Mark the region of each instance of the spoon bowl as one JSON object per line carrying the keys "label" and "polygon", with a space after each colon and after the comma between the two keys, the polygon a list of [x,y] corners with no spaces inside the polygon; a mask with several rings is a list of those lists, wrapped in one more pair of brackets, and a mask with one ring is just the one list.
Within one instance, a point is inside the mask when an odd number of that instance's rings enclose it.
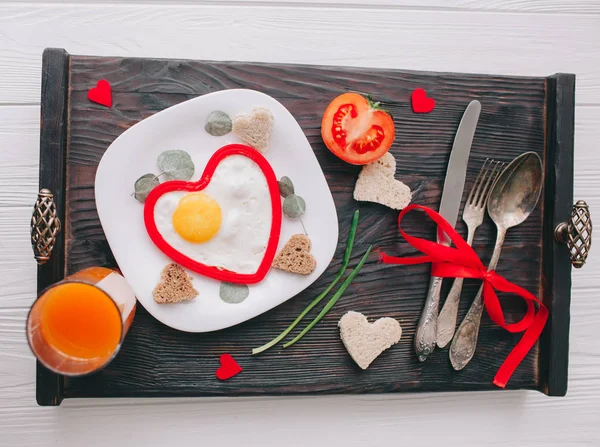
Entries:
{"label": "spoon bowl", "polygon": [[540,196],[543,182],[542,162],[539,156],[533,152],[526,152],[512,161],[505,169],[498,178],[491,189],[487,205],[488,213],[497,226],[505,230],[521,223],[526,220],[535,208]]}

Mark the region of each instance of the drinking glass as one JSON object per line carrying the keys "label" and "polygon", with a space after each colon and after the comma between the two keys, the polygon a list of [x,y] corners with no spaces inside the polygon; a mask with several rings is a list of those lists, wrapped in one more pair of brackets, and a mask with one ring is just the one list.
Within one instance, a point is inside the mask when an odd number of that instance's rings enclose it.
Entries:
{"label": "drinking glass", "polygon": [[97,371],[107,365],[117,354],[134,317],[136,306],[136,298],[130,286],[118,271],[102,267],[91,267],[74,274],[44,290],[32,306],[29,313],[26,326],[28,342],[35,356],[47,368],[62,375],[77,376]]}

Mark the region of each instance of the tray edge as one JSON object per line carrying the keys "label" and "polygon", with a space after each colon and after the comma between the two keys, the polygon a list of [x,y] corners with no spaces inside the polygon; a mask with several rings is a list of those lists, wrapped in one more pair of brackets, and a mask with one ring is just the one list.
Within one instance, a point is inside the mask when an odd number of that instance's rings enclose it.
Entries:
{"label": "tray edge", "polygon": [[[59,234],[51,258],[47,263],[38,266],[37,283],[38,294],[51,284],[64,278],[64,260],[65,238],[64,225],[65,221],[66,177],[66,169],[67,119],[69,87],[69,66],[70,56],[64,49],[52,48],[46,48],[43,53],[42,60],[41,108],[40,123],[40,165],[39,184],[40,188],[47,188],[53,193],[58,215],[63,225],[63,230]],[[52,372],[36,361],[36,399],[39,406],[59,406],[64,396],[64,377]]]}
{"label": "tray edge", "polygon": [[575,74],[558,73],[546,78],[546,116],[545,183],[543,229],[542,289],[545,303],[550,310],[550,315],[540,341],[540,391],[549,396],[566,396],[568,381],[570,309],[571,295],[571,266],[568,248],[554,240],[554,228],[558,223],[567,221],[571,213],[573,203],[574,157],[574,119],[575,97]]}

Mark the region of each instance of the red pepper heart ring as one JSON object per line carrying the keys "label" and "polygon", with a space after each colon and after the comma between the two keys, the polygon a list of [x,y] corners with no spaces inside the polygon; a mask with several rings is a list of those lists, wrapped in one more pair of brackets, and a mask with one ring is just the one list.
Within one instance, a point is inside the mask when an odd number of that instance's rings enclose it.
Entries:
{"label": "red pepper heart ring", "polygon": [[[277,179],[272,168],[263,155],[251,147],[239,144],[231,144],[221,148],[214,153],[206,165],[205,169],[199,180],[194,182],[176,180],[164,182],[153,189],[146,199],[144,209],[144,221],[148,234],[155,245],[164,253],[180,265],[195,272],[217,280],[241,284],[252,284],[262,281],[270,268],[276,253],[280,235],[282,218],[281,202]],[[163,195],[173,192],[181,192],[198,193],[208,187],[219,164],[229,157],[234,155],[246,157],[257,165],[265,179],[271,205],[270,228],[267,241],[267,227],[262,226],[266,245],[262,259],[256,271],[252,273],[231,271],[221,266],[207,264],[194,259],[183,253],[166,240],[164,236],[159,230],[155,214],[157,202]],[[266,211],[268,215],[268,202],[264,201]],[[260,258],[256,257],[254,262],[258,264]],[[203,244],[190,244],[201,247]],[[253,241],[243,241],[249,244]],[[189,242],[183,241],[189,246]]]}

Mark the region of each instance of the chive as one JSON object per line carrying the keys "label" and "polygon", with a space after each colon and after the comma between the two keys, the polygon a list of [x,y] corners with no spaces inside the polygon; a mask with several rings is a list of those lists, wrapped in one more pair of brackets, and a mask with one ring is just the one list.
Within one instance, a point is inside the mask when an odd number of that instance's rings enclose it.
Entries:
{"label": "chive", "polygon": [[255,348],[251,351],[253,355],[258,354],[270,348],[280,342],[304,317],[312,309],[329,293],[342,277],[348,265],[350,259],[359,219],[359,212],[357,209],[354,213],[350,229],[342,265],[336,277],[332,283],[303,310],[303,311],[282,333],[272,340],[261,347]]}
{"label": "chive", "polygon": [[283,349],[292,345],[302,338],[310,329],[316,325],[335,304],[342,295],[362,268],[373,246],[370,246],[360,262],[346,279],[342,285],[317,316],[310,324],[291,341],[283,345]]}

